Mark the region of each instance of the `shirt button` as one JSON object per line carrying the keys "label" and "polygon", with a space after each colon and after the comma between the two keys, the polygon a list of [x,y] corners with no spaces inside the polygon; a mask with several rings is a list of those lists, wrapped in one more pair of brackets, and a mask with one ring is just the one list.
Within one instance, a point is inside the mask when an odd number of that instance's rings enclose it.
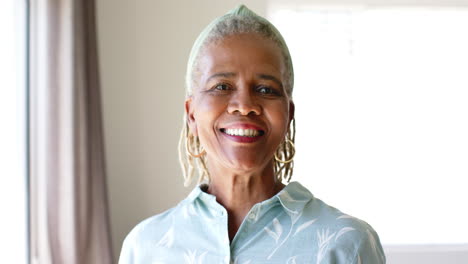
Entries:
{"label": "shirt button", "polygon": [[254,220],[256,218],[256,214],[253,212],[252,211],[249,215],[249,219]]}

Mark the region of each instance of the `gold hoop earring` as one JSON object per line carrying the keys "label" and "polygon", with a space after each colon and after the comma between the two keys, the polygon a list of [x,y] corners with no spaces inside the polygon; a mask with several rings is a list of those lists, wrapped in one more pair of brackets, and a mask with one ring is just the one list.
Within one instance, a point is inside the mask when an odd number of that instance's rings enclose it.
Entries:
{"label": "gold hoop earring", "polygon": [[291,145],[291,151],[292,155],[289,159],[285,160],[280,160],[282,159],[278,158],[276,151],[274,155],[276,161],[280,162],[285,164],[290,163],[293,161],[295,154],[295,146],[292,140],[288,139],[286,139],[284,143],[283,141],[283,144],[288,143]]}
{"label": "gold hoop earring", "polygon": [[189,144],[190,145],[192,145],[192,142],[191,144],[190,139],[193,137],[189,134],[186,139],[186,150],[189,155],[194,158],[198,158],[204,155],[205,153],[206,155],[206,151],[204,149],[198,154],[193,154],[190,150]]}

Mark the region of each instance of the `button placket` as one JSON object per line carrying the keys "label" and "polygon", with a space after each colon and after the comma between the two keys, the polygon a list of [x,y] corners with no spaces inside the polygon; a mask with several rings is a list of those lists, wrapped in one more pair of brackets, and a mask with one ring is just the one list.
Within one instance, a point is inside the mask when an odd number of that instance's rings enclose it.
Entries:
{"label": "button placket", "polygon": [[255,222],[257,220],[259,212],[259,207],[260,206],[256,205],[253,207],[252,208],[247,217],[250,222]]}

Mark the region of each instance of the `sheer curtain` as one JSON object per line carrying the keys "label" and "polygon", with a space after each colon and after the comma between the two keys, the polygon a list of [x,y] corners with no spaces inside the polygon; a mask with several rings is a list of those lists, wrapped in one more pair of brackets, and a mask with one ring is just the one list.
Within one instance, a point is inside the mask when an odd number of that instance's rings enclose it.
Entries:
{"label": "sheer curtain", "polygon": [[30,95],[29,107],[30,115],[30,185],[31,263],[62,263],[73,264],[112,263],[111,243],[106,185],[101,106],[98,69],[95,12],[95,4],[93,0],[30,0],[29,59]]}

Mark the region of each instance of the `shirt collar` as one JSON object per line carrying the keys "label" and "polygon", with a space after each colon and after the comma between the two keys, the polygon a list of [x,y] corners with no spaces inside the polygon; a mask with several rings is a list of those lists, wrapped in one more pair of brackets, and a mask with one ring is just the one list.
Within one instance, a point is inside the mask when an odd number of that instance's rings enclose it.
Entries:
{"label": "shirt collar", "polygon": [[[271,198],[261,203],[273,201],[279,201],[280,203],[288,212],[296,214],[302,211],[306,204],[314,198],[312,194],[303,186],[298,182],[294,181],[285,186],[281,191]],[[191,193],[187,197],[186,201],[190,203],[198,199],[202,200],[206,204],[211,204],[216,201],[216,197],[203,191],[206,190],[207,186],[206,184],[201,184],[193,189]]]}
{"label": "shirt collar", "polygon": [[292,213],[298,213],[302,211],[306,204],[314,198],[312,194],[303,186],[299,182],[291,182],[276,195],[278,199],[284,208],[288,211]]}
{"label": "shirt collar", "polygon": [[206,192],[208,185],[205,183],[197,186],[193,189],[186,199],[188,203],[189,202],[190,203],[194,201],[198,198],[207,203],[210,203],[216,200],[216,197]]}

